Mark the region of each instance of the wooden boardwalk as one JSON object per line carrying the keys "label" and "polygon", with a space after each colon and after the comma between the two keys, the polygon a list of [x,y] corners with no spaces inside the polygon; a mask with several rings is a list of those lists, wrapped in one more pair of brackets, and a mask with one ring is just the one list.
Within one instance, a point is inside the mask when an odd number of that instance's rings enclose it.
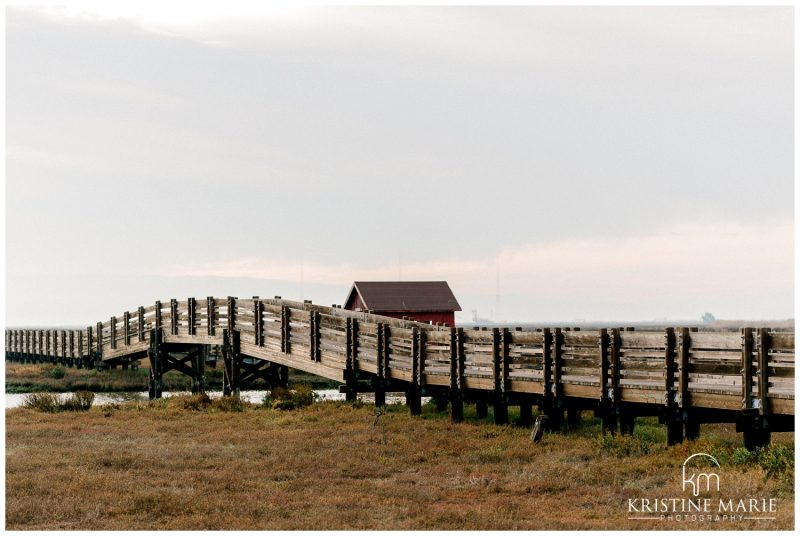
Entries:
{"label": "wooden boardwalk", "polygon": [[741,332],[702,332],[685,328],[648,331],[605,329],[591,331],[563,328],[534,330],[449,328],[282,299],[211,298],[171,300],[136,309],[83,329],[6,329],[6,359],[35,362],[58,362],[71,366],[125,365],[146,358],[150,364],[150,397],[160,397],[162,374],[173,369],[193,377],[194,391],[202,391],[204,367],[217,348],[224,363],[224,394],[234,394],[255,377],[265,378],[272,384],[285,385],[289,367],[341,382],[349,400],[362,390],[374,391],[377,406],[384,404],[386,391],[404,391],[411,413],[420,413],[420,396],[433,396],[441,406],[449,403],[453,420],[462,420],[464,403],[475,403],[480,416],[492,405],[495,423],[508,422],[508,405],[519,405],[522,424],[532,424],[532,406],[537,406],[550,429],[561,429],[584,410],[594,410],[606,430],[632,433],[635,416],[657,415],[666,426],[669,443],[698,437],[701,422],[735,422],[749,449],[769,442],[771,431],[794,431],[794,333],[742,327]]}

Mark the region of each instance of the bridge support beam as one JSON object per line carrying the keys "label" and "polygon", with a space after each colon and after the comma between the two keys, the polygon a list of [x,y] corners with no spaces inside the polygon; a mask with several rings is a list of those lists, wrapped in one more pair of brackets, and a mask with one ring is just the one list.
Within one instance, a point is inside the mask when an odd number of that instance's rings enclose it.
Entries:
{"label": "bridge support beam", "polygon": [[224,368],[223,381],[223,395],[239,397],[240,393],[240,374],[241,358],[239,352],[239,331],[234,331],[224,330],[222,351]]}
{"label": "bridge support beam", "polygon": [[488,403],[484,400],[476,400],[476,416],[479,418],[483,418],[487,417],[488,413]]}
{"label": "bridge support beam", "polygon": [[149,399],[161,398],[163,393],[162,368],[163,368],[161,347],[162,335],[162,330],[158,329],[150,331],[150,347],[148,350],[148,355],[150,363],[149,386]]}
{"label": "bridge support beam", "polygon": [[385,406],[386,402],[386,387],[384,378],[377,376],[373,376],[371,380],[374,393],[375,407],[381,407]]}
{"label": "bridge support beam", "polygon": [[350,370],[344,370],[345,390],[345,400],[351,402],[357,400],[358,387],[358,383],[354,371]]}
{"label": "bridge support beam", "polygon": [[405,391],[406,403],[409,409],[411,415],[420,415],[422,411],[421,408],[421,395],[419,386],[414,383],[410,383]]}
{"label": "bridge support beam", "polygon": [[522,426],[531,426],[533,423],[533,415],[532,404],[529,402],[525,401],[520,403],[520,415],[519,419],[518,424]]}
{"label": "bridge support beam", "polygon": [[201,345],[198,350],[191,355],[192,373],[192,394],[197,394],[205,392],[204,378],[205,368],[205,364],[208,352],[208,345]]}

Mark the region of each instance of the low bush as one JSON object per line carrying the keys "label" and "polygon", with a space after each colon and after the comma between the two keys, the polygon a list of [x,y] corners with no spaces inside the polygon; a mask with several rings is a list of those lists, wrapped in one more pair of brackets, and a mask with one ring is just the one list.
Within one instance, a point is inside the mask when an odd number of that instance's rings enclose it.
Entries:
{"label": "low bush", "polygon": [[291,410],[308,406],[316,400],[317,396],[310,384],[301,383],[294,386],[293,390],[281,387],[275,387],[263,398],[263,406],[273,409],[282,410]]}
{"label": "low bush", "polygon": [[23,402],[22,406],[26,408],[33,409],[38,411],[54,413],[60,411],[60,404],[59,395],[52,393],[31,393],[26,396]]}
{"label": "low bush", "polygon": [[66,369],[64,367],[56,366],[50,369],[48,373],[49,376],[54,379],[61,379],[65,377],[66,373]]}
{"label": "low bush", "polygon": [[57,393],[32,393],[26,396],[23,402],[23,407],[39,411],[53,413],[64,411],[86,411],[90,409],[94,400],[94,394],[86,391],[79,391],[71,394],[68,398],[62,400]]}
{"label": "low bush", "polygon": [[62,402],[61,406],[63,411],[88,411],[91,407],[94,401],[95,396],[94,393],[87,391],[78,391]]}
{"label": "low bush", "polygon": [[600,451],[608,453],[620,458],[625,457],[648,455],[651,451],[653,446],[653,439],[647,435],[620,435],[602,434],[596,438],[597,444]]}

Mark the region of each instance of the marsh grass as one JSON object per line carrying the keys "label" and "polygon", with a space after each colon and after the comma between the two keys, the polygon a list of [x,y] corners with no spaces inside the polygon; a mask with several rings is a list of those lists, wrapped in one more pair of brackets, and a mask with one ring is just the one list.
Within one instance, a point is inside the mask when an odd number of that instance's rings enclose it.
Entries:
{"label": "marsh grass", "polygon": [[57,393],[32,393],[26,396],[23,402],[22,406],[26,408],[42,412],[53,413],[68,411],[88,411],[92,406],[94,399],[94,393],[83,391],[78,391],[65,398],[60,397]]}
{"label": "marsh grass", "polygon": [[310,384],[300,383],[295,385],[291,389],[280,387],[274,388],[264,396],[262,403],[263,407],[280,410],[292,410],[309,406],[318,399],[318,395],[313,391],[313,387]]}
{"label": "marsh grass", "polygon": [[[779,497],[776,521],[742,521],[736,529],[792,529],[794,522],[793,499],[793,434],[773,433],[773,446],[753,454],[741,452],[741,437],[731,425],[703,425],[701,439],[667,448],[653,420],[638,419],[633,438],[613,437],[605,448],[598,447],[600,425],[588,415],[573,433],[546,433],[539,444],[529,442],[529,428],[481,423],[469,420],[475,409],[467,405],[467,422],[456,424],[430,406],[423,408],[423,418],[411,417],[403,405],[386,405],[376,423],[376,408],[370,404],[323,401],[286,412],[262,405],[174,398],[120,403],[112,411],[100,406],[85,412],[52,414],[23,408],[6,411],[6,521],[8,529],[152,529],[396,529],[696,529],[692,524],[666,526],[657,521],[627,520],[627,500],[632,498],[680,495],[679,466],[689,454],[702,451],[719,456],[723,489],[732,497]],[[225,403],[239,408],[233,411],[223,410]],[[702,529],[732,527],[712,524]]]}
{"label": "marsh grass", "polygon": [[[29,364],[6,362],[6,393],[48,392],[72,392],[80,390],[96,392],[138,392],[147,391],[149,371],[147,364],[144,360],[137,370],[119,368],[102,371],[91,369],[68,368],[61,365],[47,364]],[[191,389],[191,378],[176,371],[170,371],[163,375],[164,391],[185,391]],[[318,389],[336,387],[339,383],[308,374],[291,371],[289,378],[291,384],[308,384]],[[221,390],[224,372],[220,365],[215,368],[205,368],[205,387],[210,390]],[[249,389],[265,389],[270,386],[258,379]]]}

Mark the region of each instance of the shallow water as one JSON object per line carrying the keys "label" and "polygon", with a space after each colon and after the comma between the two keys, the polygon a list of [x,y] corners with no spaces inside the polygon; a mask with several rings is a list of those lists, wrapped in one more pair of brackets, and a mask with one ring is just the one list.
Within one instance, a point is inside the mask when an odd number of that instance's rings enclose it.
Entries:
{"label": "shallow water", "polygon": [[[115,393],[101,392],[95,393],[94,405],[104,405],[136,400],[148,400],[148,392],[143,392],[129,392]],[[318,396],[320,400],[344,400],[346,395],[335,389],[323,389],[314,391]],[[255,404],[261,403],[267,391],[246,390],[240,392],[241,399]],[[27,393],[5,394],[5,408],[19,408],[24,402]],[[398,393],[386,393],[386,404],[405,403],[405,395]],[[370,393],[358,393],[358,399],[370,403],[374,403],[374,395]],[[163,397],[192,394],[187,391],[176,391],[172,392],[164,392]],[[208,391],[209,396],[215,398],[223,396],[221,391]],[[70,396],[70,393],[58,393],[62,398]]]}

